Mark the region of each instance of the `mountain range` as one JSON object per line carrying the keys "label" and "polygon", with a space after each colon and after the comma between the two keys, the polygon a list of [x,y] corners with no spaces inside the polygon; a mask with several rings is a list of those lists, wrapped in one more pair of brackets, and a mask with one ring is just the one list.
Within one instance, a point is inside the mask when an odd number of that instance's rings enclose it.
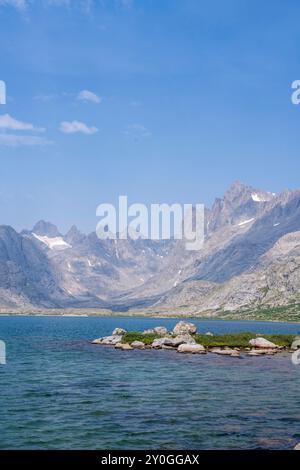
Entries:
{"label": "mountain range", "polygon": [[174,240],[155,241],[142,239],[136,240],[99,240],[95,233],[83,234],[74,226],[64,235],[52,223],[40,221],[30,230],[24,230],[19,234],[11,226],[0,225],[0,308],[4,310],[47,308],[108,308],[116,310],[135,308],[155,307],[163,311],[177,309],[190,313],[198,313],[210,311],[234,311],[243,309],[281,306],[300,303],[300,190],[287,190],[277,194],[256,189],[236,181],[226,192],[222,198],[217,198],[212,207],[205,210],[205,244],[201,251],[186,251],[184,241]]}

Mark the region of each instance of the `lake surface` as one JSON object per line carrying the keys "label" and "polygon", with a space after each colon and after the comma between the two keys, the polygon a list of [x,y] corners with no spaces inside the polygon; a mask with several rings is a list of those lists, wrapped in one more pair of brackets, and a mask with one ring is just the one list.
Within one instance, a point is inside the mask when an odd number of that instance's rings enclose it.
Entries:
{"label": "lake surface", "polygon": [[[0,365],[0,449],[269,449],[290,449],[300,441],[300,366],[293,365],[288,354],[271,357],[247,357],[240,359],[214,355],[183,355],[168,350],[122,351],[103,346],[91,345],[90,340],[110,333],[117,326],[137,331],[159,325],[172,328],[179,319],[150,319],[130,317],[0,317],[0,339],[7,343],[7,365]],[[192,320],[201,332],[220,333],[242,331],[252,331],[258,333],[300,333],[300,325],[292,324],[259,322]]]}

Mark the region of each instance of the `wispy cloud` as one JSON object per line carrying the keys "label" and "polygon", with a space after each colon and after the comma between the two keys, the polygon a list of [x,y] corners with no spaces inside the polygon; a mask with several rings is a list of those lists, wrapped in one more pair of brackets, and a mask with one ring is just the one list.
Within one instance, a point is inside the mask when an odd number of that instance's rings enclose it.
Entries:
{"label": "wispy cloud", "polygon": [[90,127],[86,124],[82,122],[74,120],[74,121],[70,122],[66,121],[61,122],[60,127],[60,131],[66,134],[82,133],[88,135],[92,135],[98,132],[98,131],[97,127],[93,126]]}
{"label": "wispy cloud", "polygon": [[[51,6],[63,7],[70,8],[78,8],[82,10],[85,14],[90,14],[92,9],[96,4],[96,0],[45,0],[45,4]],[[6,6],[13,7],[21,12],[23,12],[30,6],[41,2],[38,0],[0,0],[0,6]],[[134,3],[134,0],[115,0],[115,4],[119,7],[128,9],[132,7]],[[100,4],[104,7],[106,3],[105,0],[102,0]],[[112,2],[112,0],[107,0],[108,2]]]}
{"label": "wispy cloud", "polygon": [[78,100],[86,102],[90,102],[98,104],[101,102],[101,97],[100,97],[95,93],[91,91],[87,90],[83,90],[81,91],[80,91],[77,97]]}
{"label": "wispy cloud", "polygon": [[41,132],[45,131],[45,129],[40,127],[35,127],[33,124],[20,121],[14,118],[8,114],[5,114],[0,116],[0,129],[6,130],[23,131],[34,131]]}
{"label": "wispy cloud", "polygon": [[16,8],[17,10],[24,11],[28,5],[27,0],[0,0],[0,6],[10,6]]}
{"label": "wispy cloud", "polygon": [[11,147],[28,146],[43,146],[53,144],[53,142],[43,137],[36,136],[30,135],[25,135],[0,133],[0,145],[3,145]]}

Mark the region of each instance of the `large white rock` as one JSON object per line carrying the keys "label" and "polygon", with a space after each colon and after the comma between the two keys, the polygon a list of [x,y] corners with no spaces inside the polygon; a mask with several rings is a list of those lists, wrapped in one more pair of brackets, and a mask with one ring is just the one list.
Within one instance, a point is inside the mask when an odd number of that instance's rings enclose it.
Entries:
{"label": "large white rock", "polygon": [[162,337],[164,338],[155,339],[152,343],[152,347],[155,348],[162,348],[163,345],[168,346],[173,346],[172,342],[172,338],[166,337]]}
{"label": "large white rock", "polygon": [[176,347],[182,344],[196,344],[196,342],[194,338],[189,334],[185,334],[181,335],[177,335],[175,338],[171,339],[172,343],[172,346]]}
{"label": "large white rock", "polygon": [[205,348],[202,345],[198,344],[182,344],[178,347],[177,351],[180,353],[184,353],[201,354],[205,354],[206,352]]}
{"label": "large white rock", "polygon": [[132,348],[137,349],[144,349],[145,347],[145,343],[141,341],[133,341],[131,344]]}
{"label": "large white rock", "polygon": [[299,450],[300,452],[300,443],[298,444],[294,447],[294,450]]}
{"label": "large white rock", "polygon": [[185,335],[179,335],[174,338],[170,337],[165,337],[157,339],[153,341],[152,346],[154,348],[160,348],[164,346],[176,348],[180,345],[183,344],[196,344],[196,342],[192,336],[188,334],[183,334]]}
{"label": "large white rock", "polygon": [[261,349],[275,349],[280,347],[270,341],[262,337],[257,337],[259,338],[255,338],[249,341],[249,344],[253,347]]}
{"label": "large white rock", "polygon": [[110,345],[116,345],[116,344],[121,342],[122,340],[122,336],[120,335],[110,335],[112,336],[108,336],[101,338],[96,339],[91,343],[95,344]]}
{"label": "large white rock", "polygon": [[156,333],[162,336],[166,335],[168,332],[167,328],[159,326],[157,327],[156,327],[153,329],[155,333]]}
{"label": "large white rock", "polygon": [[112,335],[124,335],[127,331],[125,329],[119,328],[115,328],[113,332],[112,331]]}
{"label": "large white rock", "polygon": [[173,330],[173,334],[176,335],[180,335],[185,334],[187,333],[192,334],[196,333],[197,329],[196,325],[195,325],[192,323],[184,321],[179,321],[175,326]]}

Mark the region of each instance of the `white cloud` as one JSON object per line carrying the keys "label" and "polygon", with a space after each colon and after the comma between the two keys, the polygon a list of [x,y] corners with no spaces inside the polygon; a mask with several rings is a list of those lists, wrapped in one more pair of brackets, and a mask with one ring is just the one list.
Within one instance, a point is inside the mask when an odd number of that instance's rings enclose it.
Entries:
{"label": "white cloud", "polygon": [[73,120],[75,121],[69,122],[65,121],[61,122],[60,129],[61,132],[68,134],[78,133],[82,133],[87,135],[91,135],[97,133],[98,129],[94,126],[89,127],[84,123],[79,121]]}
{"label": "white cloud", "polygon": [[9,130],[28,131],[35,131],[42,132],[46,129],[35,127],[33,124],[20,121],[17,120],[8,114],[5,114],[0,116],[0,129]]}
{"label": "white cloud", "polygon": [[11,6],[19,10],[25,10],[27,6],[27,0],[0,0],[0,6]]}
{"label": "white cloud", "polygon": [[40,146],[49,145],[53,143],[53,142],[41,137],[29,135],[23,136],[25,135],[9,134],[1,134],[0,132],[0,145],[3,145],[11,147],[26,146]]}
{"label": "white cloud", "polygon": [[81,101],[87,101],[92,102],[98,104],[101,102],[101,97],[98,96],[98,95],[91,91],[87,90],[83,90],[78,94],[77,99]]}

